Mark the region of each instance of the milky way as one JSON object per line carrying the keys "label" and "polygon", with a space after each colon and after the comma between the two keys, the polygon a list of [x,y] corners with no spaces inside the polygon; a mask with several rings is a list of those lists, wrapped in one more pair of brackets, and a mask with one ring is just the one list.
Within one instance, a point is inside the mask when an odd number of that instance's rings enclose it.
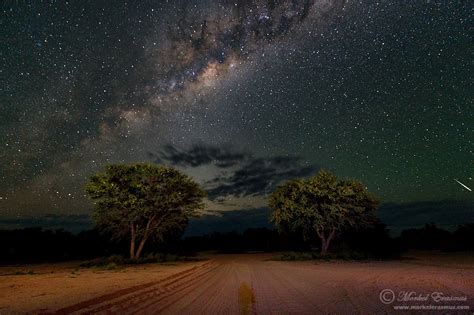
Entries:
{"label": "milky way", "polygon": [[385,202],[401,203],[414,201],[457,200],[472,202],[472,195],[454,182],[453,178],[472,184],[473,166],[473,140],[472,33],[468,27],[472,8],[466,4],[437,2],[397,4],[391,1],[367,2],[307,0],[223,1],[144,1],[137,5],[123,3],[113,6],[97,3],[9,3],[2,6],[1,58],[0,127],[2,137],[0,203],[3,217],[55,214],[67,215],[89,213],[91,207],[82,190],[85,179],[108,163],[150,161],[176,166],[195,177],[209,192],[209,210],[234,210],[262,206],[269,191],[287,178],[311,175],[321,167],[331,169],[339,175],[359,178]]}

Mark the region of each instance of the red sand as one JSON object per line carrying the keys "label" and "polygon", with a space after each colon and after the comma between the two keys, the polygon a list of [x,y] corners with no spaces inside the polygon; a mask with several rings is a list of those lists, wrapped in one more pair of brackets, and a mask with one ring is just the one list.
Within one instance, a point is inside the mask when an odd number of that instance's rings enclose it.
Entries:
{"label": "red sand", "polygon": [[[0,302],[0,313],[29,310],[57,312],[61,313],[142,314],[292,314],[358,314],[403,313],[394,309],[393,305],[448,305],[469,306],[472,314],[474,307],[474,264],[438,263],[429,257],[425,260],[380,262],[288,262],[268,261],[269,255],[224,255],[211,257],[208,261],[171,267],[161,266],[144,271],[142,277],[131,285],[115,290],[108,290],[91,298],[87,298],[71,291],[68,302],[77,294],[76,303],[57,303],[41,309],[28,307],[28,300],[23,303],[22,307],[11,305],[7,306]],[[380,301],[379,294],[384,289],[391,289],[396,295],[401,291],[413,291],[417,294],[430,294],[434,292],[442,292],[444,296],[467,297],[467,302],[437,303],[431,300],[424,302],[394,302],[387,305]],[[120,281],[119,273],[111,274],[109,281]],[[159,277],[155,276],[160,268],[167,270]],[[0,301],[5,287],[3,282],[0,288]],[[449,313],[445,310],[432,312],[436,314]],[[91,281],[88,285],[93,288],[95,282]],[[144,277],[148,271],[150,277]],[[64,295],[68,293],[65,287]]]}

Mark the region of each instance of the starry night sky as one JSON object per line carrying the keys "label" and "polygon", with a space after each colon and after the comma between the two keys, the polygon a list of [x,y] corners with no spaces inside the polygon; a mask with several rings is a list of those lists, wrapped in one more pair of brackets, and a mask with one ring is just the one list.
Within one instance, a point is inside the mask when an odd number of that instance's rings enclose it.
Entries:
{"label": "starry night sky", "polygon": [[[473,194],[453,180],[457,179],[472,189],[474,185],[473,140],[474,115],[472,6],[466,1],[356,1],[322,0],[163,1],[156,0],[137,3],[94,1],[7,1],[1,4],[0,31],[0,219],[39,217],[43,215],[72,216],[91,213],[91,204],[84,195],[83,186],[88,177],[108,163],[152,161],[180,168],[201,183],[209,191],[208,212],[258,208],[265,205],[265,197],[279,183],[290,178],[313,175],[320,168],[330,169],[340,176],[358,178],[385,203],[395,204],[419,203],[461,203],[467,212],[473,212]],[[467,214],[458,213],[461,223]]]}

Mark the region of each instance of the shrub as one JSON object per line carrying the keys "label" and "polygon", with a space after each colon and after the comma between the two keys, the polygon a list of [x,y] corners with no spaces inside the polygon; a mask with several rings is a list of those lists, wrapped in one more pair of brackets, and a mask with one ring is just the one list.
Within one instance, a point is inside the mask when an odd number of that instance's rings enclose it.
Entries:
{"label": "shrub", "polygon": [[[123,265],[145,264],[154,263],[172,262],[183,261],[199,261],[200,259],[172,254],[160,253],[150,253],[146,256],[141,258],[135,259],[124,258],[124,257],[119,255],[115,255],[108,257],[104,257],[98,258],[80,263],[79,266],[84,268],[88,268],[97,267],[108,269]],[[115,267],[112,267],[113,264]]]}
{"label": "shrub", "polygon": [[284,253],[280,256],[276,257],[276,260],[287,261],[296,261],[319,260],[328,260],[332,259],[347,260],[366,260],[374,258],[365,252],[348,250],[346,251],[342,251],[335,253],[329,253],[323,254],[314,251],[310,252],[288,252]]}
{"label": "shrub", "polygon": [[109,270],[114,270],[118,268],[118,265],[115,263],[111,262],[104,266],[104,269]]}

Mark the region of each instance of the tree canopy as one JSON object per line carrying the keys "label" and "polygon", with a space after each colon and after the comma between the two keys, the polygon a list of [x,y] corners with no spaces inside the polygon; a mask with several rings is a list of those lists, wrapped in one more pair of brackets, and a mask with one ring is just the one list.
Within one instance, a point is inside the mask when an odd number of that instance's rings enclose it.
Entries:
{"label": "tree canopy", "polygon": [[269,205],[272,210],[271,220],[282,230],[301,230],[305,236],[315,232],[321,240],[321,252],[326,253],[331,241],[339,231],[349,227],[358,228],[367,226],[375,222],[376,218],[375,213],[378,207],[379,203],[375,196],[368,192],[361,182],[354,180],[341,180],[328,171],[322,170],[316,176],[306,179],[295,179],[277,187],[270,197]]}
{"label": "tree canopy", "polygon": [[130,258],[139,258],[146,241],[151,237],[161,241],[168,232],[175,230],[182,230],[186,227],[189,217],[196,214],[196,210],[204,208],[203,198],[205,193],[190,177],[173,168],[144,163],[142,164],[118,164],[106,166],[105,171],[92,176],[86,186],[86,192],[94,202],[94,210],[93,219],[99,229],[110,234],[115,238],[130,238]]}

